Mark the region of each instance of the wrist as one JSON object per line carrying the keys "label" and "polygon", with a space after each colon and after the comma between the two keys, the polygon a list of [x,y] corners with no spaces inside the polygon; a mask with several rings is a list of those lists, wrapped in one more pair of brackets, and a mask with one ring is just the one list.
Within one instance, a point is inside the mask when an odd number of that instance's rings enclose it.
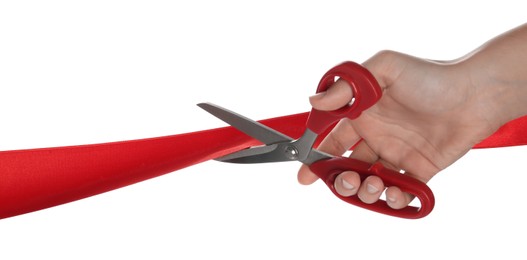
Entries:
{"label": "wrist", "polygon": [[522,116],[527,115],[527,66],[525,66],[527,59],[527,23],[501,35],[493,39],[471,53],[461,59],[460,63],[468,68],[470,81],[476,91],[484,100],[483,104],[488,104],[497,118],[502,124]]}
{"label": "wrist", "polygon": [[467,78],[472,92],[479,105],[479,109],[483,112],[487,114],[487,120],[498,127],[512,120],[522,116],[527,115],[527,71],[523,68],[513,68],[513,64],[508,64],[504,62],[499,62],[506,58],[500,57],[491,57],[495,55],[492,55],[476,53],[470,57],[462,61],[457,65],[465,67],[464,71],[468,72]]}

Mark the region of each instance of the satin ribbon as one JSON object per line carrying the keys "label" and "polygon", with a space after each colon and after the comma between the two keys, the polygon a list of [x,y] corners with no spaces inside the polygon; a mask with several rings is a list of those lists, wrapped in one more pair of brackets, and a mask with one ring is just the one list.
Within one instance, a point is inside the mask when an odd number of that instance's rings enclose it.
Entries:
{"label": "satin ribbon", "polygon": [[[168,173],[261,143],[231,127],[226,127],[183,134],[153,138],[108,143],[74,146],[6,151],[0,151],[0,219],[27,213],[74,201],[119,188]],[[473,148],[484,148],[523,145],[527,144],[527,117],[522,117],[505,125],[494,134]],[[304,132],[308,113],[291,115],[259,121],[264,124],[296,139]],[[317,141],[318,144],[330,131],[326,131]]]}

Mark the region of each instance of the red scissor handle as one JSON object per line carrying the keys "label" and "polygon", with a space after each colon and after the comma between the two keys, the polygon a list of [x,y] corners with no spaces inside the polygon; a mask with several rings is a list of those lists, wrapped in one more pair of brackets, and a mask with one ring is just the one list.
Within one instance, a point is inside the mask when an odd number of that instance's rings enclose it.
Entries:
{"label": "red scissor handle", "polygon": [[[331,159],[316,161],[308,167],[320,178],[322,179],[335,195],[344,201],[363,208],[388,215],[404,218],[415,219],[427,216],[433,209],[435,202],[434,195],[428,186],[424,183],[413,178],[392,170],[386,168],[380,163],[371,164],[351,158],[337,157]],[[344,171],[354,171],[360,174],[362,180],[371,175],[379,176],[383,181],[385,186],[398,186],[402,191],[416,196],[420,202],[420,207],[408,206],[402,209],[392,209],[384,200],[380,200],[372,204],[363,203],[357,196],[344,197],[337,193],[334,184],[336,176]]]}
{"label": "red scissor handle", "polygon": [[350,86],[354,95],[354,102],[337,110],[331,111],[323,111],[312,109],[307,122],[307,127],[317,134],[321,134],[326,129],[338,120],[345,118],[355,119],[364,111],[376,103],[380,98],[382,94],[381,88],[372,74],[367,69],[360,65],[351,61],[347,61],[336,66],[329,70],[322,78],[317,89],[317,93],[324,92],[335,83],[336,77],[346,81]]}

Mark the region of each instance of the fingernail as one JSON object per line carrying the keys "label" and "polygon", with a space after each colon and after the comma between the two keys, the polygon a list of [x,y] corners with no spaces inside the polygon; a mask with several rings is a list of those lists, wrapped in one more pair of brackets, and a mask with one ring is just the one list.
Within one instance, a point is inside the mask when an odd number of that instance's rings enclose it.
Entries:
{"label": "fingernail", "polygon": [[393,197],[387,197],[387,200],[392,203],[395,203],[397,200]]}
{"label": "fingernail", "polygon": [[372,194],[376,193],[380,190],[374,186],[370,184],[368,184],[367,187],[367,191]]}
{"label": "fingernail", "polygon": [[309,97],[310,100],[317,100],[323,97],[326,93],[327,92],[322,92],[318,93]]}
{"label": "fingernail", "polygon": [[355,188],[353,185],[346,181],[347,180],[342,179],[342,184],[345,189],[352,190]]}

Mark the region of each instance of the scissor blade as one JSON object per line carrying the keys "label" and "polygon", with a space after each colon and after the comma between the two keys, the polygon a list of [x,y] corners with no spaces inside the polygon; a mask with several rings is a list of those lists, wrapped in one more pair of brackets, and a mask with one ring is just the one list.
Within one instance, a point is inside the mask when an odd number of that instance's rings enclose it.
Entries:
{"label": "scissor blade", "polygon": [[[276,144],[272,145],[254,147],[243,150],[215,159],[215,160],[223,162],[234,163],[241,163],[245,164],[256,163],[279,162],[292,161],[297,161],[298,159],[293,157],[287,152],[287,148],[293,146],[289,146],[282,144]],[[315,162],[320,160],[333,158],[333,156],[329,154],[319,151],[313,148],[306,159],[301,161],[301,162],[305,164],[310,165]]]}
{"label": "scissor blade", "polygon": [[285,153],[279,150],[281,146],[276,144],[270,145],[253,147],[243,150],[215,159],[215,160],[223,162],[234,163],[241,163],[245,164],[256,163],[279,162],[286,161],[291,161],[295,160],[291,158],[287,158]]}
{"label": "scissor blade", "polygon": [[293,140],[292,138],[277,131],[260,123],[243,116],[234,112],[221,107],[211,103],[199,103],[198,106],[208,112],[225,122],[248,135],[260,141],[265,144],[272,144],[284,142],[288,142]]}

